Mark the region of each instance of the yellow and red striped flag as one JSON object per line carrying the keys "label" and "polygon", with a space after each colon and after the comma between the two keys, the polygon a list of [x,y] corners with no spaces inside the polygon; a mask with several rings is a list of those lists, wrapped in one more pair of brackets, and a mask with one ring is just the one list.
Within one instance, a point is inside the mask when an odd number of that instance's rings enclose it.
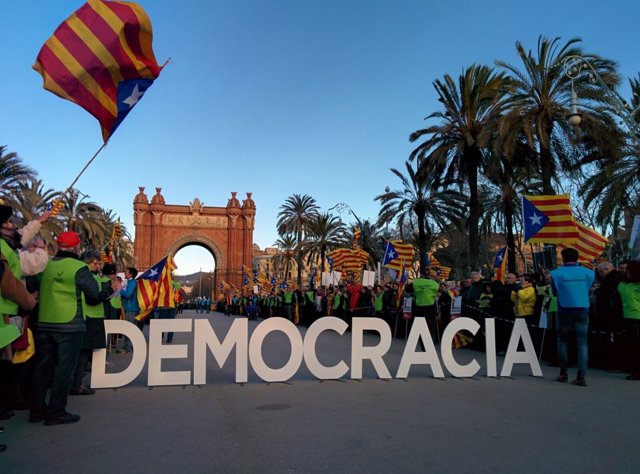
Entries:
{"label": "yellow and red striped flag", "polygon": [[355,270],[360,270],[364,264],[368,263],[369,255],[366,251],[358,248],[355,249],[341,248],[331,251],[327,256],[332,262],[332,268],[340,271]]}
{"label": "yellow and red striped flag", "polygon": [[382,266],[399,272],[402,268],[403,264],[410,266],[413,259],[414,249],[412,243],[404,243],[400,240],[385,241],[383,238],[382,243],[385,253],[383,259]]}
{"label": "yellow and red striped flag", "polygon": [[84,108],[100,122],[103,139],[105,143],[159,75],[162,68],[157,64],[152,48],[152,29],[150,21],[144,10],[136,3],[113,1],[89,0],[58,27],[41,48],[33,68],[43,77],[45,89]]}
{"label": "yellow and red striped flag", "polygon": [[564,194],[560,195],[548,195],[534,196],[526,195],[522,197],[522,212],[524,227],[525,243],[538,243],[561,244],[569,246],[574,245],[578,240],[579,232],[572,214],[569,195]]}
{"label": "yellow and red striped flag", "polygon": [[138,303],[140,308],[140,312],[136,317],[137,320],[142,320],[146,318],[155,307],[175,307],[175,290],[172,283],[172,274],[177,268],[171,256],[164,258],[138,277],[136,281],[137,283]]}
{"label": "yellow and red striped flag", "polygon": [[608,241],[605,237],[589,227],[576,220],[576,224],[578,228],[579,234],[578,241],[573,246],[579,253],[579,257],[578,261],[581,263],[591,263],[604,252]]}

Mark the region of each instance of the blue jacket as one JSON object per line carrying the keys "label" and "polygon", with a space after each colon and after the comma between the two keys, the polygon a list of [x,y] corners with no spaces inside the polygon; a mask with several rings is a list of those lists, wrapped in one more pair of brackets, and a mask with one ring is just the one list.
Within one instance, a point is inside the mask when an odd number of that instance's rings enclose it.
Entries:
{"label": "blue jacket", "polygon": [[593,271],[577,264],[570,263],[551,271],[553,292],[557,295],[558,305],[558,313],[563,313],[572,312],[575,310],[588,310],[590,305],[589,292],[595,279],[595,275]]}
{"label": "blue jacket", "polygon": [[123,306],[125,312],[134,312],[139,313],[140,311],[137,295],[137,281],[134,279],[128,279],[126,288],[120,294],[122,300]]}

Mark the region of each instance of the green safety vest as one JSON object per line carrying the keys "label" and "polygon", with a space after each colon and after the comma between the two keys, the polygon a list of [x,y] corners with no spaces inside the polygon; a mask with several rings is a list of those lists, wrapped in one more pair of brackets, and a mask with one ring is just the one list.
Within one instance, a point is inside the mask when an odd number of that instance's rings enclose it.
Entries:
{"label": "green safety vest", "polygon": [[84,262],[71,258],[63,258],[58,260],[54,259],[49,261],[41,277],[41,284],[39,296],[39,317],[38,321],[42,323],[57,323],[62,324],[70,322],[76,314],[78,306],[75,277],[78,271],[82,268],[88,266]]}
{"label": "green safety vest", "polygon": [[375,299],[374,308],[376,312],[378,312],[382,311],[383,307],[383,301],[384,293],[380,293],[375,295]]}
{"label": "green safety vest", "polygon": [[293,296],[293,292],[284,292],[284,304],[291,304],[292,302]]}
{"label": "green safety vest", "polygon": [[117,296],[109,299],[109,301],[112,307],[117,310],[122,308],[122,298],[121,296]]}
{"label": "green safety vest", "polygon": [[316,302],[315,301],[315,294],[313,291],[309,291],[305,293],[308,300],[309,301],[312,303]]}
{"label": "green safety vest", "polygon": [[[97,305],[90,305],[86,303],[83,294],[82,299],[84,316],[88,318],[103,319],[105,316],[104,305],[102,302]],[[102,290],[103,286],[103,283],[110,282],[110,279],[107,277],[101,276],[94,274],[94,278],[98,284],[99,289]]]}
{"label": "green safety vest", "polygon": [[[23,274],[20,265],[20,260],[17,252],[10,247],[5,240],[0,238],[0,251],[8,263],[8,268],[17,279],[22,279]],[[0,315],[4,314],[9,315],[18,315],[18,304],[5,298],[0,295]]]}
{"label": "green safety vest", "polygon": [[439,285],[436,281],[422,278],[413,280],[413,288],[415,296],[416,306],[430,306],[434,304],[439,291]]}
{"label": "green safety vest", "polygon": [[621,282],[618,286],[617,290],[621,297],[623,310],[623,317],[627,319],[640,319],[640,284],[628,282]]}

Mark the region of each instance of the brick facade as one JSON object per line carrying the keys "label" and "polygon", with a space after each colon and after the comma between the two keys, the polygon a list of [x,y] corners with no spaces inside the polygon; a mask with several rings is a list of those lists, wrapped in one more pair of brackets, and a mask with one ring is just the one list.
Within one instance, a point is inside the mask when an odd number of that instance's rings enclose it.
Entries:
{"label": "brick facade", "polygon": [[255,204],[251,197],[252,193],[247,193],[247,198],[240,203],[236,196],[237,192],[232,192],[226,207],[218,207],[204,206],[197,197],[188,205],[180,205],[166,204],[158,186],[150,202],[144,192],[145,187],[139,187],[139,192],[133,201],[135,233],[134,255],[136,268],[142,272],[167,255],[175,255],[178,250],[190,244],[200,245],[208,249],[214,256],[216,263],[214,278],[216,288],[223,280],[240,287],[242,283],[242,265],[252,267],[253,234],[256,210]]}

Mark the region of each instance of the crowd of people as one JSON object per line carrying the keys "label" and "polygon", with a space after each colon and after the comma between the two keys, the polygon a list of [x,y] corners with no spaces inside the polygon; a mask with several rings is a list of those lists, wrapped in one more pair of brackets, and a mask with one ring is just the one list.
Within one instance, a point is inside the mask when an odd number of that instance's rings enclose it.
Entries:
{"label": "crowd of people", "polygon": [[[243,315],[253,318],[283,317],[306,327],[322,316],[335,316],[344,320],[350,325],[353,317],[375,316],[384,319],[389,325],[395,338],[404,338],[410,330],[413,317],[425,317],[434,342],[438,344],[443,331],[452,317],[464,316],[477,320],[483,328],[485,318],[495,318],[497,352],[501,355],[506,351],[515,318],[525,319],[538,357],[559,368],[558,382],[568,382],[568,367],[576,361],[578,368],[573,384],[585,386],[587,366],[608,370],[629,372],[628,380],[640,380],[640,262],[624,260],[616,269],[611,262],[600,262],[595,271],[578,264],[578,250],[570,248],[562,250],[563,265],[552,271],[540,268],[538,272],[519,275],[507,273],[504,280],[485,280],[480,272],[472,272],[469,278],[459,281],[440,281],[427,270],[406,285],[390,282],[373,286],[364,286],[348,279],[341,285],[317,288],[283,289],[264,295],[246,294],[232,289],[223,294],[214,305],[217,311],[228,315]],[[466,338],[473,349],[484,350],[484,337],[480,334],[473,338]],[[406,297],[412,297],[410,317],[403,309]],[[452,314],[452,304],[456,299],[461,303],[459,312]]]}
{"label": "crowd of people", "polygon": [[[629,372],[628,380],[640,380],[640,261],[625,261],[616,268],[609,262],[600,263],[595,272],[577,263],[578,251],[567,248],[562,251],[563,265],[551,271],[540,270],[534,274],[507,274],[504,281],[487,281],[476,271],[463,281],[439,281],[426,268],[407,285],[392,282],[366,287],[352,278],[339,285],[326,287],[283,288],[268,295],[245,294],[231,290],[214,302],[204,296],[177,305],[178,313],[187,307],[206,314],[213,309],[228,316],[243,315],[251,319],[281,317],[307,327],[323,315],[342,318],[350,326],[354,317],[379,317],[388,323],[394,337],[405,338],[415,318],[425,318],[434,343],[439,345],[442,332],[453,317],[471,317],[482,324],[485,318],[495,318],[497,351],[502,352],[507,348],[514,319],[525,319],[538,355],[559,368],[558,382],[568,382],[572,358],[577,361],[576,385],[585,386],[588,366]],[[67,412],[67,400],[69,395],[91,395],[95,392],[86,381],[93,351],[111,344],[105,333],[104,319],[124,319],[143,329],[145,322],[139,320],[137,269],[126,268],[124,280],[118,277],[114,264],[101,264],[100,253],[85,249],[81,254],[82,240],[75,231],[64,231],[56,237],[57,254],[50,256],[38,232],[50,215],[49,211],[19,230],[12,222],[13,208],[0,204],[0,383],[0,420],[14,416],[16,410],[29,410],[29,422],[50,426],[78,422],[81,416]],[[175,318],[174,308],[155,309],[159,318]],[[126,336],[116,352],[129,353],[134,349]],[[483,336],[470,339],[472,348],[483,350]],[[173,332],[163,335],[163,342],[172,343]],[[0,443],[0,452],[7,449]]]}

